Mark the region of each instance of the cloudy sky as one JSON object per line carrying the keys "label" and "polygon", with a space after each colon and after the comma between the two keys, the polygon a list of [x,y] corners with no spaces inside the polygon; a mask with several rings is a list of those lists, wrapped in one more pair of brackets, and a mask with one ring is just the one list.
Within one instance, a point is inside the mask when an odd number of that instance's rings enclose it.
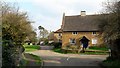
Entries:
{"label": "cloudy sky", "polygon": [[20,11],[24,11],[28,12],[29,17],[32,21],[36,22],[31,25],[34,27],[35,30],[36,28],[38,33],[38,26],[40,26],[40,25],[47,29],[48,31],[52,30],[50,31],[54,31],[60,28],[62,20],[63,13],[68,16],[69,15],[79,15],[80,13],[80,11],[86,11],[86,14],[95,14],[101,11],[103,7],[102,8],[102,3],[106,1],[107,0],[4,0],[7,2],[15,3],[20,7]]}

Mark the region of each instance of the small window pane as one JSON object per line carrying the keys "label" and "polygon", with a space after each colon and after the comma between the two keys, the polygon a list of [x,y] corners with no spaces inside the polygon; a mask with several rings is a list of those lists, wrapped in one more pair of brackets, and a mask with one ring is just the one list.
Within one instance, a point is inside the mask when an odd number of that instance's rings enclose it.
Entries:
{"label": "small window pane", "polygon": [[75,39],[70,39],[70,44],[75,44],[76,43]]}
{"label": "small window pane", "polygon": [[92,39],[92,44],[97,44],[97,39]]}
{"label": "small window pane", "polygon": [[72,34],[77,35],[75,34],[79,34],[76,32],[72,32]]}
{"label": "small window pane", "polygon": [[92,32],[93,35],[96,35],[96,32]]}
{"label": "small window pane", "polygon": [[59,36],[61,36],[60,32],[58,35]]}

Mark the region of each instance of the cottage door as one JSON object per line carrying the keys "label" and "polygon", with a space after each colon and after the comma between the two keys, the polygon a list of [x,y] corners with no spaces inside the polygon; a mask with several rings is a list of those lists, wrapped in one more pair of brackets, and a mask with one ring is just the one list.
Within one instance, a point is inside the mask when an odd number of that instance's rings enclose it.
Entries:
{"label": "cottage door", "polygon": [[89,39],[87,39],[84,35],[80,41],[81,42],[83,46],[82,51],[85,52],[84,49],[86,49],[88,47]]}

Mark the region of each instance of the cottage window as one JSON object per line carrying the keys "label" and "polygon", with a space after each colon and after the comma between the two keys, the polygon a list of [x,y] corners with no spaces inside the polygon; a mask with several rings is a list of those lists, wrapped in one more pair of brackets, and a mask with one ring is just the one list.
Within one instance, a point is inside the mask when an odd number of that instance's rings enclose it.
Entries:
{"label": "cottage window", "polygon": [[60,39],[58,39],[58,42],[62,42],[62,40]]}
{"label": "cottage window", "polygon": [[72,32],[72,34],[76,35],[77,34],[79,33],[77,32]]}
{"label": "cottage window", "polygon": [[61,36],[61,33],[59,33],[58,36]]}
{"label": "cottage window", "polygon": [[96,35],[96,32],[92,32],[93,35]]}
{"label": "cottage window", "polygon": [[70,40],[70,44],[75,44],[76,42],[76,40],[71,38]]}
{"label": "cottage window", "polygon": [[97,44],[97,39],[92,39],[92,44]]}

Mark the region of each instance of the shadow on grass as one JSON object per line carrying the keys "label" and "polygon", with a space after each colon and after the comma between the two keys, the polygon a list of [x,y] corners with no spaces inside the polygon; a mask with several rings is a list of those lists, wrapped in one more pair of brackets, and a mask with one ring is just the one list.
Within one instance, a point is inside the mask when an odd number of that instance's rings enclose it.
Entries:
{"label": "shadow on grass", "polygon": [[25,58],[23,58],[20,64],[21,67],[30,66],[36,66],[41,67],[41,63],[42,61],[40,57],[32,54],[26,53],[24,54]]}

